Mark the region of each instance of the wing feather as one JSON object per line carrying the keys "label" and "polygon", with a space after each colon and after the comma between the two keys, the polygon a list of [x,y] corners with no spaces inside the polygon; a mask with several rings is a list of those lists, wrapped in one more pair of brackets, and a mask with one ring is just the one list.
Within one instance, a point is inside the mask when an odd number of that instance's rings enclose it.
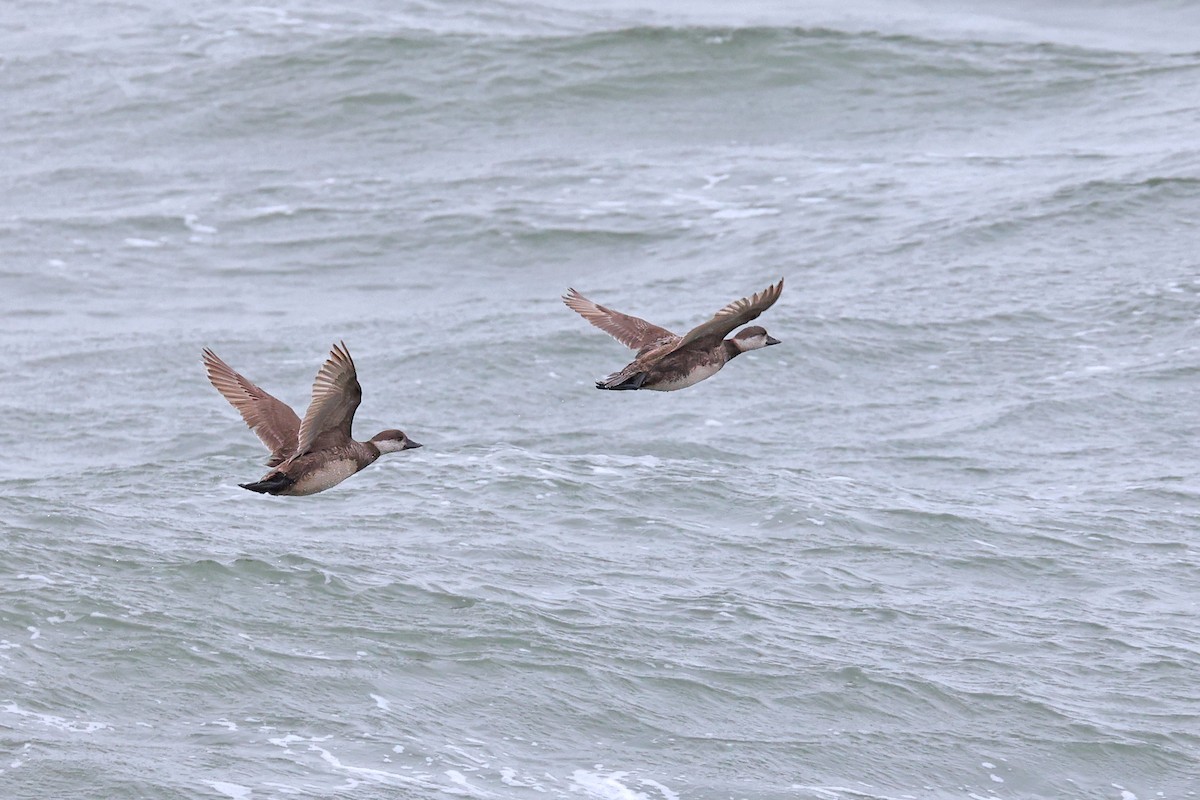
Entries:
{"label": "wing feather", "polygon": [[694,328],[681,338],[672,351],[706,337],[724,338],[735,329],[755,319],[777,301],[782,292],[784,282],[782,278],[778,283],[748,297],[733,301],[720,310],[709,320]]}
{"label": "wing feather", "polygon": [[203,349],[203,360],[210,382],[240,414],[248,426],[272,453],[268,465],[275,466],[290,457],[295,451],[301,422],[298,416],[289,406],[263,390],[235,371],[212,351],[207,348]]}
{"label": "wing feather", "polygon": [[304,418],[299,427],[296,455],[301,455],[310,451],[348,444],[351,440],[351,431],[354,414],[361,401],[361,387],[356,376],[356,368],[345,345],[342,341],[332,347],[331,353],[317,374],[313,386],[311,400]]}
{"label": "wing feather", "polygon": [[673,339],[679,338],[676,334],[637,317],[618,312],[593,302],[571,288],[562,299],[567,306],[578,313],[587,321],[609,334],[631,349],[640,350]]}

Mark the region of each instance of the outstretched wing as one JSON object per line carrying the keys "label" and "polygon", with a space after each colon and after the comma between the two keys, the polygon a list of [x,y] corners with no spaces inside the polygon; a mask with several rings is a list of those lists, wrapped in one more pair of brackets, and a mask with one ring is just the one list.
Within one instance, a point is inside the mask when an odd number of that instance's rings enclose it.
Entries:
{"label": "outstretched wing", "polygon": [[299,427],[296,455],[301,455],[316,449],[324,449],[349,443],[354,414],[361,401],[361,387],[357,379],[355,366],[343,342],[333,346],[330,355],[319,371],[314,381],[311,400],[304,418]]}
{"label": "outstretched wing", "polygon": [[743,298],[730,303],[716,313],[711,319],[688,332],[672,350],[676,350],[700,339],[708,337],[724,338],[735,329],[753,320],[777,301],[782,292],[784,282],[782,278],[777,284],[761,291],[748,298]]}
{"label": "outstretched wing", "polygon": [[676,335],[669,331],[637,317],[621,313],[595,303],[580,294],[572,288],[562,299],[567,306],[578,313],[589,322],[609,334],[628,347],[639,351],[651,345],[659,344],[671,339],[679,339]]}
{"label": "outstretched wing", "polygon": [[241,415],[245,422],[272,453],[267,465],[276,466],[294,453],[301,424],[300,419],[290,407],[252,383],[231,368],[211,350],[204,348],[203,360],[210,382]]}

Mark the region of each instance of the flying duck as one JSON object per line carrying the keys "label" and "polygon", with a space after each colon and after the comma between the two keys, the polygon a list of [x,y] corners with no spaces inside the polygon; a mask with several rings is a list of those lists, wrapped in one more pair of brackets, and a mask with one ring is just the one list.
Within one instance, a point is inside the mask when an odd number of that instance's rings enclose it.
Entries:
{"label": "flying duck", "polygon": [[777,301],[784,287],[782,278],[777,284],[753,295],[728,304],[707,321],[694,328],[682,337],[639,318],[612,310],[591,301],[572,288],[562,298],[565,304],[589,322],[638,352],[636,358],[623,369],[595,383],[598,389],[673,391],[691,386],[715,374],[729,361],[744,352],[781,343],[760,326],[748,327],[729,339],[723,338],[735,329],[755,319]]}
{"label": "flying duck", "polygon": [[272,453],[267,463],[272,469],[258,481],[239,485],[251,491],[275,495],[311,495],[332,487],[374,462],[381,454],[422,447],[399,430],[385,430],[366,442],[357,442],[351,435],[353,418],[362,396],[354,363],[343,342],[333,346],[330,356],[316,375],[310,404],[302,421],[290,407],[258,387],[236,372],[208,348],[203,349],[203,360],[210,382],[241,415],[244,420]]}

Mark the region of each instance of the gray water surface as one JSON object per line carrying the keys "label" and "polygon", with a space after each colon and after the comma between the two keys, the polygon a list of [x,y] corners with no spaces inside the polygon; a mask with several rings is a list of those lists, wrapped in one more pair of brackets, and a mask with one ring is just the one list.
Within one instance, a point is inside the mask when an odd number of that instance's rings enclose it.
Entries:
{"label": "gray water surface", "polygon": [[[1022,5],[910,3],[718,4],[423,3],[55,3],[16,2],[0,15],[0,311],[7,372],[0,389],[0,798],[596,798],[600,800],[1084,798],[1140,799],[1200,797],[1200,403],[1200,55],[1196,9],[1172,3]],[[426,448],[392,456],[313,498],[262,498],[236,486],[263,474],[264,449],[203,377],[202,346],[301,411],[330,344],[345,339],[365,389],[356,434],[400,426]],[[631,355],[560,304],[566,287],[679,332],[786,275],[784,296],[760,321],[785,344],[747,355],[685,392],[596,392],[591,385]]]}

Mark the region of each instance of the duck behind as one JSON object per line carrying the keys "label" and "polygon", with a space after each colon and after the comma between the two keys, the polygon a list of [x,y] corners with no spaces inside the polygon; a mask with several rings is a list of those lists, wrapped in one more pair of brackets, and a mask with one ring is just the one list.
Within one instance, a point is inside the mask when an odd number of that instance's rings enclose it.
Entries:
{"label": "duck behind", "polygon": [[594,325],[638,352],[636,358],[624,368],[595,383],[598,389],[673,391],[689,387],[712,376],[731,360],[742,353],[781,343],[760,326],[748,327],[729,339],[723,338],[735,329],[755,319],[778,300],[783,288],[783,278],[777,284],[753,295],[730,303],[708,320],[681,337],[649,322],[596,304],[571,288],[563,298],[564,303]]}

